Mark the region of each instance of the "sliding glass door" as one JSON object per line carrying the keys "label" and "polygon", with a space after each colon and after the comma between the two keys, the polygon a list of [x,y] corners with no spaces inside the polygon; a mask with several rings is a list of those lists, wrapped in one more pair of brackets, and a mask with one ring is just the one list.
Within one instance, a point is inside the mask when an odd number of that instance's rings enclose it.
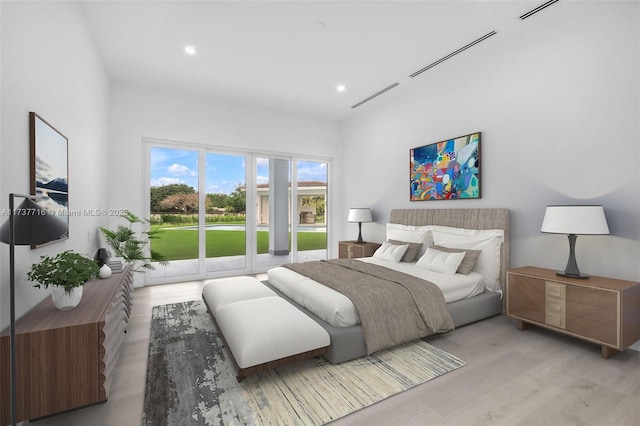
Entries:
{"label": "sliding glass door", "polygon": [[298,161],[296,169],[296,190],[298,226],[296,228],[296,243],[297,261],[319,260],[327,258],[327,218],[326,214],[328,171],[328,166],[326,162]]}
{"label": "sliding glass door", "polygon": [[205,236],[206,273],[219,273],[231,271],[243,271],[247,269],[247,244],[246,225],[247,221],[246,186],[246,166],[247,156],[241,155],[207,152],[206,161]]}
{"label": "sliding glass door", "polygon": [[256,157],[256,178],[255,182],[258,220],[255,234],[257,243],[256,248],[255,271],[264,271],[273,266],[291,262],[291,240],[290,236],[291,216],[290,187],[291,161],[283,158],[263,157]]}
{"label": "sliding glass door", "polygon": [[232,275],[260,273],[280,264],[305,260],[326,259],[327,227],[326,215],[328,162],[302,161],[292,157],[249,153],[227,152],[200,147],[187,148],[149,143],[149,214],[153,228],[159,231],[158,238],[151,240],[151,249],[160,252],[170,261],[168,266],[153,265],[157,268],[147,274],[147,282],[151,284]]}
{"label": "sliding glass door", "polygon": [[156,237],[150,241],[150,249],[160,253],[171,261],[169,266],[154,264],[155,270],[149,272],[149,278],[194,277],[200,275],[199,260],[200,221],[199,186],[199,176],[200,162],[198,150],[166,147],[151,147],[149,152],[150,160],[150,200],[149,204],[151,228],[158,231]]}
{"label": "sliding glass door", "polygon": [[[305,161],[277,158],[258,157],[256,162],[257,170],[256,176],[258,223],[256,238],[258,242],[256,270],[263,271],[273,266],[293,261],[321,260],[327,258],[327,226],[326,213],[328,170],[328,164],[324,162]],[[290,184],[295,180],[295,185]]]}

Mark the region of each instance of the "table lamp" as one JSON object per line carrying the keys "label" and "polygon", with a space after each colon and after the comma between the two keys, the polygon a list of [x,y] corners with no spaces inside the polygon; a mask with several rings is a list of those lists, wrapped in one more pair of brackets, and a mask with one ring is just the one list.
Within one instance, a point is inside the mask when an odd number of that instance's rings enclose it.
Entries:
{"label": "table lamp", "polygon": [[565,270],[556,272],[558,275],[573,278],[588,278],[588,275],[581,274],[578,268],[575,256],[575,244],[577,239],[577,235],[602,235],[609,234],[609,230],[604,212],[603,207],[599,205],[551,205],[546,208],[545,214],[540,232],[549,233],[568,234],[570,252],[568,261]]}
{"label": "table lamp", "polygon": [[356,242],[360,243],[364,242],[362,238],[361,228],[363,222],[372,222],[372,216],[370,208],[350,208],[348,215],[348,222],[357,222],[359,226],[359,233],[358,238]]}

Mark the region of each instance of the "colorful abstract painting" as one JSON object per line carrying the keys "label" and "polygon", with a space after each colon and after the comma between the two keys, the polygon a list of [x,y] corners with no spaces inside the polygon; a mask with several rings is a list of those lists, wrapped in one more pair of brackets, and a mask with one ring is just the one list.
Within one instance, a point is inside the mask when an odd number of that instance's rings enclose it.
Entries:
{"label": "colorful abstract painting", "polygon": [[480,198],[480,141],[481,131],[471,134],[411,149],[410,154],[410,201],[416,201],[461,199]]}

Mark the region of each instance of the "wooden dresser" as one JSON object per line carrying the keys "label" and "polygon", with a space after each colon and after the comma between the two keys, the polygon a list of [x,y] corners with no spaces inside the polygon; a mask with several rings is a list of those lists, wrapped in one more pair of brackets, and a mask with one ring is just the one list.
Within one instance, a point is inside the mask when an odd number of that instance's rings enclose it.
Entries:
{"label": "wooden dresser", "polygon": [[508,271],[507,282],[506,315],[519,319],[519,329],[523,330],[534,324],[587,340],[601,345],[601,356],[607,358],[624,349],[640,339],[640,283],[636,282],[594,276],[584,279],[575,279],[559,276],[552,270],[534,267],[523,267]]}
{"label": "wooden dresser", "polygon": [[[107,400],[113,371],[126,330],[133,300],[133,275],[127,268],[124,272],[113,274],[110,278],[93,280],[84,286],[82,300],[76,308],[68,311],[57,311],[49,296],[16,322],[16,332],[17,422],[37,418]],[[2,361],[0,372],[0,385],[2,389],[0,405],[0,415],[1,425],[10,424],[10,399],[9,333],[6,329],[0,338],[0,357]]]}

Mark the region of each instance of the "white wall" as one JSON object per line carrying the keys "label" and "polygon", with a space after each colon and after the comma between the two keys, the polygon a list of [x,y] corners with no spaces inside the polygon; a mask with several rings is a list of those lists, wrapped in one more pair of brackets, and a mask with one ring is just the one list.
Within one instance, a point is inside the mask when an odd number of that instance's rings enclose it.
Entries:
{"label": "white wall", "polygon": [[[112,82],[110,93],[110,162],[113,166],[110,176],[109,200],[111,208],[127,209],[143,217],[145,210],[143,189],[150,176],[143,176],[143,139],[155,139],[206,146],[274,153],[289,153],[304,156],[331,158],[335,155],[340,136],[340,127],[337,122],[252,106],[176,93],[119,82]],[[329,178],[330,189],[334,179],[332,174]],[[338,246],[330,238],[330,246]]]}
{"label": "white wall", "polygon": [[[365,239],[382,241],[390,208],[506,207],[512,210],[512,266],[531,264],[562,269],[567,259],[567,237],[540,234],[539,229],[545,205],[556,203],[600,203],[605,206],[612,236],[583,236],[578,239],[578,262],[584,272],[637,280],[640,275],[640,171],[640,113],[639,4],[635,2],[561,2],[409,82],[365,105],[342,125],[331,121],[113,82],[109,84],[75,4],[67,2],[1,2],[1,84],[0,207],[7,208],[7,193],[29,191],[28,111],[36,111],[69,138],[71,209],[126,208],[140,214],[143,210],[142,138],[156,138],[215,146],[335,158],[330,178],[330,213],[334,219],[328,245],[334,256],[338,239],[353,239],[358,227],[345,221],[350,206],[372,206],[377,223],[362,226]],[[482,132],[482,200],[410,203],[408,199],[408,152],[410,148],[478,130]],[[17,302],[19,316],[47,295],[26,282],[25,273],[40,255],[71,249],[92,254],[98,244],[96,228],[107,218],[72,216],[70,240],[35,250],[18,247]],[[6,324],[8,279],[1,278],[2,324]],[[8,247],[0,246],[2,277],[7,275]]]}
{"label": "white wall", "polygon": [[[29,193],[29,112],[33,110],[68,138],[70,210],[78,210],[102,208],[106,207],[107,126],[108,81],[101,62],[96,54],[83,20],[75,4],[68,2],[1,2],[1,125],[0,207],[8,209],[8,194],[12,192],[24,194]],[[104,224],[102,217],[70,217],[70,240],[33,250],[28,247],[16,247],[16,308],[18,317],[48,295],[47,291],[33,288],[26,280],[26,273],[41,255],[54,254],[64,250],[72,250],[92,256],[98,245],[97,226]],[[1,243],[1,268],[2,324],[8,324],[8,247]]]}
{"label": "white wall", "polygon": [[[639,108],[640,88],[639,2],[559,2],[550,8],[427,72],[373,101],[343,125],[343,148],[338,155],[343,174],[341,208],[343,223],[349,206],[372,206],[377,224],[363,224],[364,239],[382,241],[390,208],[452,208],[505,207],[512,211],[512,267],[533,265],[564,270],[568,254],[567,236],[540,234],[540,227],[545,207],[550,204],[600,204],[604,205],[612,236],[579,236],[577,244],[578,265],[584,273],[640,280],[640,153]],[[481,200],[409,202],[408,149],[481,130]],[[351,236],[357,232],[351,225],[343,224],[342,235]]]}

